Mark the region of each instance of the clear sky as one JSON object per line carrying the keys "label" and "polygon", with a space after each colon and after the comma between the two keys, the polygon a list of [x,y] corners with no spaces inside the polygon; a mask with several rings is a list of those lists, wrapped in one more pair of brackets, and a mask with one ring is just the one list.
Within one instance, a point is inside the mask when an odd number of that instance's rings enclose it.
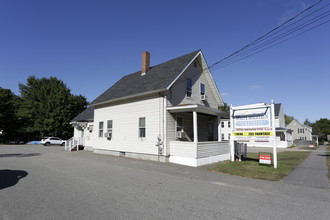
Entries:
{"label": "clear sky", "polygon": [[[202,48],[209,66],[251,42],[318,0],[209,0],[205,1],[185,0],[148,1],[73,0],[0,0],[0,87],[11,89],[15,94],[19,94],[18,83],[25,83],[28,76],[46,77],[55,76],[64,81],[74,94],[86,96],[90,102],[125,75],[141,69],[141,53],[146,50],[151,53],[151,65],[155,65]],[[285,114],[294,116],[302,122],[307,118],[312,121],[325,117],[330,119],[330,22],[315,29],[251,57],[223,68],[210,69],[212,73],[225,102],[234,106],[274,101],[283,104]],[[323,5],[328,4],[330,0],[324,0]]]}

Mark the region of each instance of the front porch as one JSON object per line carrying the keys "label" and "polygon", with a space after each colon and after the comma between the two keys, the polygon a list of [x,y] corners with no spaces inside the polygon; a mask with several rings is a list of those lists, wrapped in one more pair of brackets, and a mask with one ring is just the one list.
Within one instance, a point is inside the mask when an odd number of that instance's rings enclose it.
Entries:
{"label": "front porch", "polygon": [[169,162],[195,167],[230,159],[230,146],[228,141],[221,141],[221,118],[229,118],[229,113],[199,105],[193,104],[191,105],[173,106],[167,107],[167,111],[169,112],[174,123],[173,128],[175,132],[169,132],[168,140],[168,149],[167,153],[169,156]]}

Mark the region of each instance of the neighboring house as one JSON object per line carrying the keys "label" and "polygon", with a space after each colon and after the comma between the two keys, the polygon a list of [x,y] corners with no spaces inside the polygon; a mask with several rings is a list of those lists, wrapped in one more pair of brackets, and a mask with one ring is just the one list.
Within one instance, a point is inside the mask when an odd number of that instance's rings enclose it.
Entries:
{"label": "neighboring house", "polygon": [[98,153],[177,163],[192,166],[197,166],[229,159],[229,142],[221,142],[220,130],[221,118],[229,118],[229,113],[218,110],[223,104],[221,96],[210,72],[202,52],[198,50],[172,60],[150,67],[150,53],[144,52],[142,56],[142,70],[125,76],[93,101],[87,109],[70,122],[75,128],[74,137],[81,144]]}
{"label": "neighboring house", "polygon": [[230,124],[230,119],[222,119],[221,122],[220,126],[221,140],[224,140],[229,141],[230,139],[230,138],[232,131]]}
{"label": "neighboring house", "polygon": [[311,141],[313,140],[312,135],[312,127],[302,124],[298,121],[299,120],[294,119],[285,127],[288,129],[292,130],[292,136],[293,140],[304,140]]}

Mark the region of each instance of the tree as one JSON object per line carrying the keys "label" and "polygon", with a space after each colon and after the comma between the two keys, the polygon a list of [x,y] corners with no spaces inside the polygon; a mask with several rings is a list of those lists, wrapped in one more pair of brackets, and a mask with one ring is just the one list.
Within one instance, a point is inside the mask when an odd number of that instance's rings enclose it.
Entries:
{"label": "tree", "polygon": [[289,116],[285,114],[284,117],[285,115],[285,123],[286,125],[291,123],[293,121],[294,117],[293,116]]}
{"label": "tree", "polygon": [[304,122],[304,126],[305,125],[312,127],[313,123],[308,120],[308,118],[306,118]]}
{"label": "tree", "polygon": [[224,105],[220,107],[219,106],[219,110],[225,111],[228,112],[230,111],[230,105],[229,107],[225,101],[224,104]]}
{"label": "tree", "polygon": [[328,140],[327,139],[327,135],[329,135],[330,133],[330,120],[326,118],[322,118],[318,120],[312,125],[313,131],[313,133],[315,133],[319,136],[319,140],[324,141]]}
{"label": "tree", "polygon": [[16,131],[17,124],[18,124],[16,119],[17,101],[18,97],[13,93],[12,93],[10,89],[5,89],[0,87],[0,130],[2,134],[0,137],[1,137],[0,142],[6,142],[16,137],[17,135],[15,131]]}
{"label": "tree", "polygon": [[23,133],[27,135],[29,139],[39,139],[43,136],[55,136],[66,139],[72,136],[73,129],[69,123],[75,116],[85,109],[88,103],[87,103],[86,98],[80,95],[78,96],[71,94],[70,89],[60,80],[55,77],[45,78],[41,78],[39,79],[34,76],[29,76],[26,84],[19,84],[19,86],[21,97],[21,102],[18,115],[23,125]]}

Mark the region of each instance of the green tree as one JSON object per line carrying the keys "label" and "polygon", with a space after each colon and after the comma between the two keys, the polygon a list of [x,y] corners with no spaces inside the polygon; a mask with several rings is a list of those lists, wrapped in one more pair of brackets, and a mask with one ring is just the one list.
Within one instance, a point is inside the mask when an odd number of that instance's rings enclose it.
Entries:
{"label": "green tree", "polygon": [[304,122],[304,126],[305,125],[312,127],[313,123],[310,121],[309,120],[307,117]]}
{"label": "green tree", "polygon": [[73,129],[69,123],[71,119],[84,110],[87,104],[86,98],[80,95],[78,96],[71,94],[70,89],[60,80],[55,77],[45,78],[41,78],[39,79],[34,76],[29,76],[26,84],[19,84],[19,86],[21,97],[21,102],[18,115],[23,125],[23,133],[29,136],[29,139],[39,139],[43,136],[55,136],[66,139],[72,136]]}
{"label": "green tree", "polygon": [[285,123],[286,125],[291,123],[294,118],[293,116],[289,116],[285,114],[284,117],[285,115]]}
{"label": "green tree", "polygon": [[0,137],[0,142],[7,142],[8,140],[15,139],[18,135],[16,131],[18,125],[16,116],[17,104],[18,97],[13,93],[12,93],[10,89],[5,89],[0,87],[0,130],[2,134]]}
{"label": "green tree", "polygon": [[224,104],[224,105],[220,107],[219,106],[219,110],[225,111],[228,112],[230,111],[230,105],[229,107],[225,101]]}
{"label": "green tree", "polygon": [[313,131],[313,133],[317,134],[319,136],[319,140],[324,141],[326,141],[327,137],[330,133],[330,120],[326,118],[322,118],[318,120],[312,125]]}

